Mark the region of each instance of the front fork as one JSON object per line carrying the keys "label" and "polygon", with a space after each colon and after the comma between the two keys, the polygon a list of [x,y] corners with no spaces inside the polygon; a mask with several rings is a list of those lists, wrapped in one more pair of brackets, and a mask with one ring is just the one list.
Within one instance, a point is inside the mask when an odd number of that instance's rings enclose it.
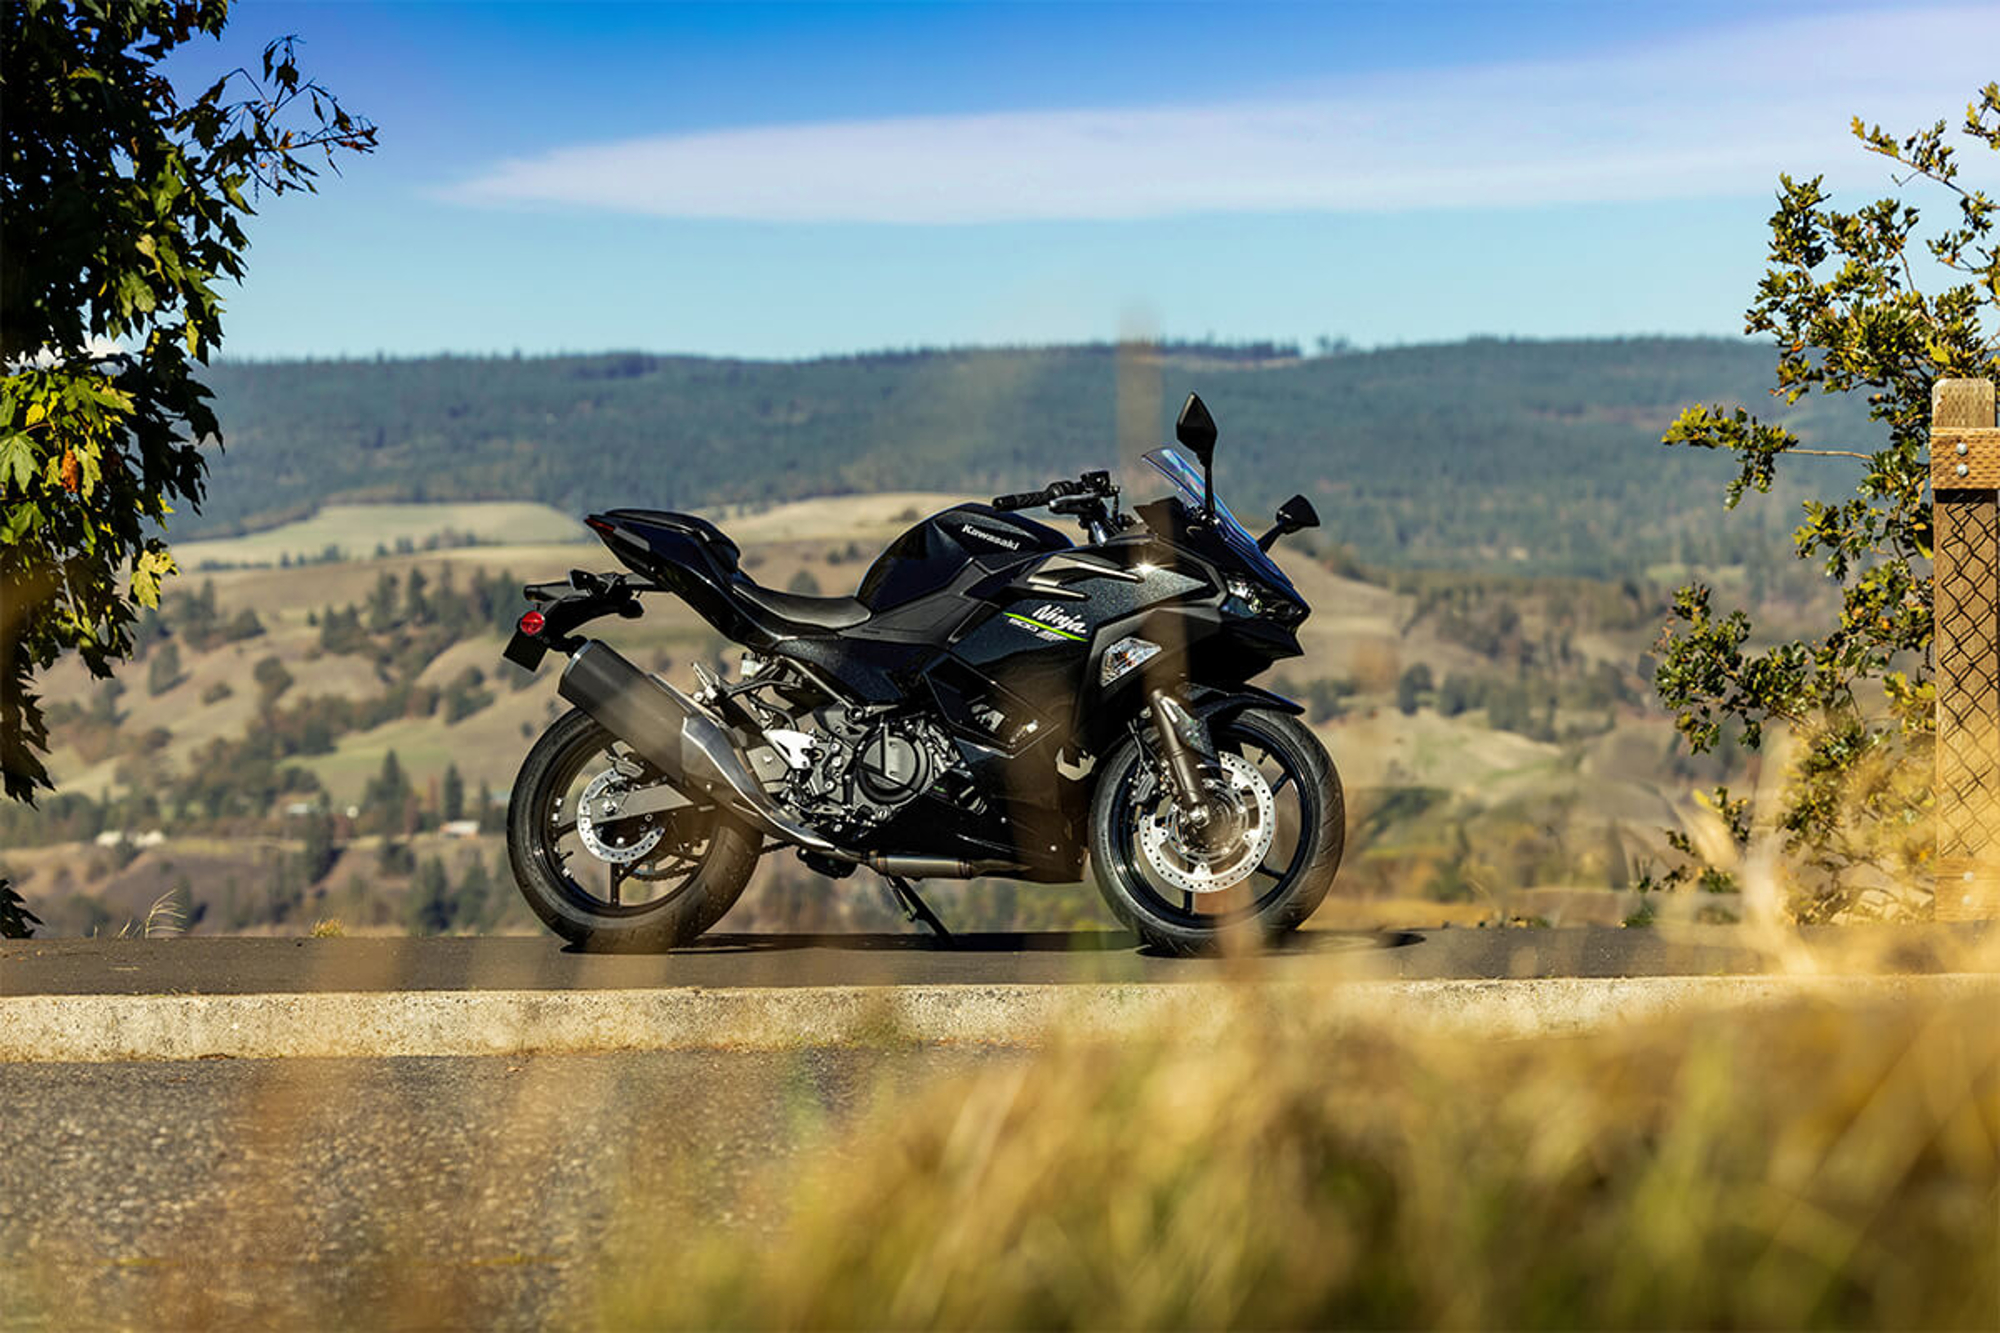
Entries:
{"label": "front fork", "polygon": [[1204,828],[1216,815],[1215,794],[1226,784],[1208,726],[1184,702],[1166,689],[1155,689],[1147,696],[1181,819],[1191,832]]}

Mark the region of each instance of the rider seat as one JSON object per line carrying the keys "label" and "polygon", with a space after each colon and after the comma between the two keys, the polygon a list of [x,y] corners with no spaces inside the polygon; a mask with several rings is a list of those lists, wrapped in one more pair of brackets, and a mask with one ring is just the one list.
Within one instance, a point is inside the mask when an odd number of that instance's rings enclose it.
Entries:
{"label": "rider seat", "polygon": [[733,584],[733,591],[743,600],[775,617],[794,624],[827,631],[837,631],[857,625],[868,619],[873,612],[863,603],[854,597],[820,597],[783,592],[758,584],[745,575],[739,575]]}
{"label": "rider seat", "polygon": [[739,546],[711,522],[696,515],[672,511],[623,508],[606,512],[603,517],[620,522],[632,522],[681,533],[702,547],[736,598],[781,623],[780,629],[831,632],[856,626],[873,614],[865,604],[853,597],[819,597],[783,592],[761,585],[741,569]]}

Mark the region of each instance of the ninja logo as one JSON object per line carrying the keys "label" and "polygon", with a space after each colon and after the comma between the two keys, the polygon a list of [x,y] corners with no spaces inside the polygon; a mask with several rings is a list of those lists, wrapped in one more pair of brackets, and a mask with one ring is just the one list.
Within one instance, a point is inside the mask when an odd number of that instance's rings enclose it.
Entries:
{"label": "ninja logo", "polygon": [[1074,633],[1081,633],[1087,628],[1087,622],[1080,618],[1048,604],[1044,604],[1032,613],[1032,618],[1046,625]]}

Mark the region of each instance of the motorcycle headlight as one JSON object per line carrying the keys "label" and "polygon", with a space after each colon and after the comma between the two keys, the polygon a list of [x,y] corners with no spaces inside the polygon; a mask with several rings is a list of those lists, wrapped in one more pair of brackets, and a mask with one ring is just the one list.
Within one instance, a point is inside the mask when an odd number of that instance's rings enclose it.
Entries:
{"label": "motorcycle headlight", "polygon": [[1104,653],[1100,671],[1100,686],[1108,686],[1160,652],[1160,645],[1140,638],[1128,636],[1112,644]]}
{"label": "motorcycle headlight", "polygon": [[1264,585],[1239,577],[1230,577],[1226,581],[1228,595],[1223,604],[1224,612],[1266,619],[1283,626],[1294,625],[1304,618],[1305,608],[1294,599]]}

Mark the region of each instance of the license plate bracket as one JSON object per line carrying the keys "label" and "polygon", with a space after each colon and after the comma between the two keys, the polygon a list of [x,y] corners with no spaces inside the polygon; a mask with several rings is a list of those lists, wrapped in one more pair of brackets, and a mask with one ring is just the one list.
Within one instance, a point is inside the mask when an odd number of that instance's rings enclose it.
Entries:
{"label": "license plate bracket", "polygon": [[549,647],[540,640],[517,630],[512,635],[503,651],[503,658],[532,673],[537,671]]}

